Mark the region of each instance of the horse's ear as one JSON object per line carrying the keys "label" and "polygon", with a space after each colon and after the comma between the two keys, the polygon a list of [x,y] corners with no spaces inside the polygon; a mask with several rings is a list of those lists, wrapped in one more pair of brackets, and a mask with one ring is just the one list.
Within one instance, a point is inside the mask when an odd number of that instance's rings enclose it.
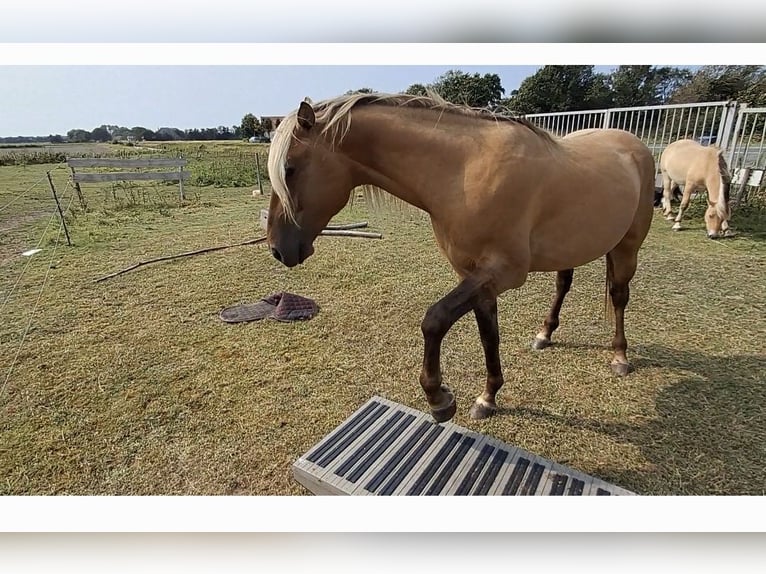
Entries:
{"label": "horse's ear", "polygon": [[310,130],[314,126],[315,122],[315,114],[313,109],[311,105],[304,100],[300,105],[297,113],[297,117],[298,123],[300,127],[306,130]]}

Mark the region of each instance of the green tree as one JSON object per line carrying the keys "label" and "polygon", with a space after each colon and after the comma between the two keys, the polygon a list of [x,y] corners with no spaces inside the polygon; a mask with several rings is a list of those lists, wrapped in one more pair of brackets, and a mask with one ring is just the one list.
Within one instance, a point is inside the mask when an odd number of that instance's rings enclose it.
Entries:
{"label": "green tree", "polygon": [[679,87],[672,95],[670,99],[671,103],[683,103],[721,101],[732,99],[740,100],[743,96],[758,100],[757,86],[763,81],[764,67],[752,65],[743,66],[733,65],[718,65],[714,66],[704,66],[699,69],[686,84]]}
{"label": "green tree", "polygon": [[137,126],[130,129],[130,132],[137,141],[143,141],[141,140],[149,141],[153,141],[155,138],[155,134],[152,130],[139,126]]}
{"label": "green tree", "polygon": [[345,93],[345,95],[350,95],[360,93],[366,94],[370,94],[374,92],[371,88],[365,87],[362,88],[354,90],[350,90]]}
{"label": "green tree", "polygon": [[269,133],[270,132],[274,129],[273,124],[271,118],[265,117],[261,117],[260,119],[260,123],[262,128],[265,133]]}
{"label": "green tree", "polygon": [[761,67],[759,71],[751,75],[749,85],[744,88],[737,93],[737,100],[743,103],[747,103],[752,106],[766,106],[766,67]]}
{"label": "green tree", "polygon": [[87,130],[77,129],[72,129],[67,132],[67,138],[68,142],[73,143],[80,143],[87,142],[91,140],[91,134]]}
{"label": "green tree", "polygon": [[608,79],[613,105],[621,107],[664,104],[672,93],[691,78],[691,72],[669,67],[658,67],[646,65],[624,65],[619,67],[610,74]]}
{"label": "green tree", "polygon": [[111,135],[109,131],[103,126],[93,129],[91,135],[91,139],[97,142],[106,142],[111,141]]}
{"label": "green tree", "polygon": [[410,95],[425,96],[427,92],[426,91],[426,86],[419,83],[417,83],[412,85],[407,88],[404,93]]}
{"label": "green tree", "polygon": [[251,113],[247,113],[243,118],[241,124],[241,134],[243,138],[249,138],[262,133],[260,123],[256,117]]}
{"label": "green tree", "polygon": [[458,104],[482,108],[494,108],[500,101],[505,91],[497,74],[468,74],[459,70],[450,70],[436,79],[429,87],[446,100]]}
{"label": "green tree", "polygon": [[557,66],[548,65],[543,67],[534,74],[523,80],[518,89],[512,92],[510,98],[502,101],[502,105],[515,113],[523,114],[603,108],[610,105],[609,91],[606,82],[606,76],[594,73],[593,66],[581,65]]}

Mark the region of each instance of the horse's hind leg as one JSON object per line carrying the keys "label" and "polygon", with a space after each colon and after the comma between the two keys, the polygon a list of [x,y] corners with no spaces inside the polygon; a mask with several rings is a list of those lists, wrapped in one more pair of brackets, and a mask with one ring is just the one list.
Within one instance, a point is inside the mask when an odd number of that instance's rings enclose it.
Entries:
{"label": "horse's hind leg", "polygon": [[496,400],[496,394],[504,383],[499,354],[499,334],[497,314],[497,298],[488,293],[486,296],[478,299],[474,308],[474,313],[477,323],[485,356],[487,373],[487,378],[485,390],[476,400],[469,411],[472,419],[483,419],[491,416],[497,411]]}
{"label": "horse's hind leg", "polygon": [[573,269],[568,269],[557,272],[556,281],[556,292],[550,310],[544,321],[543,328],[536,336],[532,343],[532,348],[538,350],[543,349],[551,345],[551,337],[553,333],[559,326],[559,314],[565,297],[571,287],[573,276]]}
{"label": "horse's hind leg", "polygon": [[637,249],[630,244],[621,243],[607,254],[607,280],[614,313],[615,331],[612,343],[614,352],[614,357],[611,364],[612,372],[619,377],[629,374],[631,367],[626,355],[627,345],[624,329],[624,314],[629,298],[629,284],[635,272],[637,264]]}

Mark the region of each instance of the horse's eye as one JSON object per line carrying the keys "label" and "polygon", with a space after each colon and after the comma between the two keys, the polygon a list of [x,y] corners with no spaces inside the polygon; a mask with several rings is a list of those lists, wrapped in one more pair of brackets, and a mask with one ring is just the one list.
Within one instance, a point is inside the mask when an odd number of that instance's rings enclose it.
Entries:
{"label": "horse's eye", "polygon": [[285,169],[285,175],[286,177],[290,177],[294,174],[295,170],[296,169],[292,166],[286,166]]}

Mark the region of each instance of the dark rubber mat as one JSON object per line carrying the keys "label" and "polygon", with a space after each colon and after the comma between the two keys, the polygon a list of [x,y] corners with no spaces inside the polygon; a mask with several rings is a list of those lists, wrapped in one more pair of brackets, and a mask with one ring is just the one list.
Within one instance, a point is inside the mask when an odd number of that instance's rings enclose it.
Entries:
{"label": "dark rubber mat", "polygon": [[225,308],[219,312],[219,318],[225,322],[232,323],[246,322],[268,318],[286,322],[301,320],[307,320],[315,316],[319,310],[318,305],[311,299],[285,292],[280,292],[268,296],[254,303],[245,303]]}

